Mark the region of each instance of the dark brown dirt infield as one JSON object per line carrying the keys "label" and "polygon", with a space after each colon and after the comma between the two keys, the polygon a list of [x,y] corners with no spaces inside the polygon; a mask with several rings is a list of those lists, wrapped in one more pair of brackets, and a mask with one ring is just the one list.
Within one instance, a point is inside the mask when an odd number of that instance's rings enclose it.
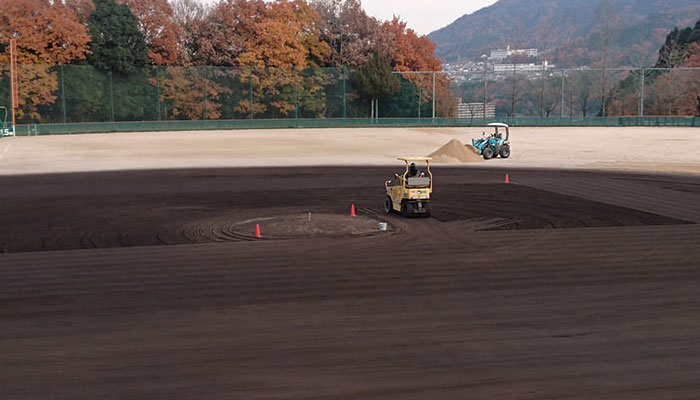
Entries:
{"label": "dark brown dirt infield", "polygon": [[[389,168],[328,168],[143,171],[0,177],[0,386],[3,399],[440,399],[662,398],[693,399],[700,397],[700,318],[700,206],[699,177],[570,171],[510,170],[511,185],[502,184],[504,170],[437,167],[432,219],[408,219],[382,214],[383,181],[394,172]],[[326,235],[257,241],[230,228],[256,219],[310,213],[345,217],[353,203],[366,222],[388,221],[394,230],[377,235]]]}
{"label": "dark brown dirt infield", "polygon": [[[0,233],[0,251],[9,253],[48,250],[165,245],[248,240],[254,233],[255,223],[244,223],[254,219],[268,219],[278,231],[276,218],[312,213],[347,215],[353,202],[368,217],[384,220],[382,178],[392,171],[384,168],[352,169],[373,186],[319,188],[329,177],[335,184],[344,182],[342,169],[337,169],[335,178],[328,170],[315,177],[313,170],[285,176],[282,170],[249,171],[249,181],[238,187],[236,183],[246,171],[214,171],[166,172],[163,180],[175,179],[183,189],[171,188],[169,193],[142,192],[138,183],[131,190],[129,182],[142,180],[155,172],[140,173],[136,172],[63,175],[56,178],[55,192],[8,200],[13,206],[0,209],[4,229]],[[433,202],[433,221],[445,222],[486,220],[491,221],[477,230],[545,229],[686,224],[685,220],[598,202],[523,185],[490,182],[441,184],[439,172]],[[111,182],[108,187],[118,193],[102,194],[95,190],[84,194],[75,194],[60,184],[64,179],[72,186],[83,182],[88,191],[92,184]],[[275,233],[276,239],[309,236],[342,237],[346,235],[339,219],[337,233],[328,225],[324,235],[310,235]],[[33,181],[36,188],[45,188],[44,177],[26,177],[25,184]],[[464,176],[475,178],[484,172],[465,172]],[[673,184],[681,189],[694,186]],[[155,179],[158,186],[168,184]],[[4,187],[11,193],[12,183]],[[194,193],[201,186],[208,188]]]}

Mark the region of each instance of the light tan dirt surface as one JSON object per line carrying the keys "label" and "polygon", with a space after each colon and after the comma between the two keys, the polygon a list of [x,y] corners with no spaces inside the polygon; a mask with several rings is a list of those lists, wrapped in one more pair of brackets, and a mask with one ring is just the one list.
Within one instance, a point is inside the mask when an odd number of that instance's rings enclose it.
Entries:
{"label": "light tan dirt surface", "polygon": [[[133,133],[7,138],[0,140],[0,174],[8,175],[58,172],[180,168],[343,165],[395,165],[397,156],[426,156],[454,138],[466,144],[490,128],[365,128],[359,129],[308,129]],[[565,128],[513,128],[511,132],[512,154],[509,159],[497,159],[469,166],[514,168],[519,167],[542,168],[591,168],[696,173],[700,170],[700,128]]]}

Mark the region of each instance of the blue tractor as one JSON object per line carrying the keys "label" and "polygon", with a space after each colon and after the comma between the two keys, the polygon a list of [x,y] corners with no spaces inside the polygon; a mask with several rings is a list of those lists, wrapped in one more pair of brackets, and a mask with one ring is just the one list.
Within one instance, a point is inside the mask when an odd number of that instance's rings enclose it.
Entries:
{"label": "blue tractor", "polygon": [[[500,155],[503,158],[507,158],[510,156],[509,125],[502,123],[491,123],[487,126],[494,127],[495,132],[488,136],[483,135],[483,137],[479,139],[472,139],[472,146],[476,149],[477,153],[487,160],[496,157]],[[505,131],[505,137],[503,137],[503,131]],[[500,132],[498,128],[502,128]]]}

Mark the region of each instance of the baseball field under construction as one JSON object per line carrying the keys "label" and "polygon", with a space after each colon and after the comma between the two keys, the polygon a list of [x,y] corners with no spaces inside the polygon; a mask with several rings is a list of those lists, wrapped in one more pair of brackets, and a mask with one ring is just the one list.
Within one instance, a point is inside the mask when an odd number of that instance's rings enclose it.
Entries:
{"label": "baseball field under construction", "polygon": [[[511,128],[512,156],[486,161],[462,150],[486,128],[447,128],[319,129],[132,133],[2,138],[0,144],[0,395],[3,399],[431,399],[658,398],[695,399],[700,391],[700,296],[700,128],[554,128]],[[396,157],[434,156],[431,218],[408,218],[384,212],[385,182],[405,167]]]}

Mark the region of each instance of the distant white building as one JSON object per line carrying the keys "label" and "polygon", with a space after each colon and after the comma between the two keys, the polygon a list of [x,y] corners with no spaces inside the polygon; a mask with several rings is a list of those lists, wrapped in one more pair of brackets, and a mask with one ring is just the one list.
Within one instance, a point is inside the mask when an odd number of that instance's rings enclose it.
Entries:
{"label": "distant white building", "polygon": [[539,53],[538,49],[534,48],[526,49],[512,49],[508,45],[506,49],[500,49],[492,50],[490,55],[489,60],[503,60],[513,55],[523,55],[529,57],[538,57]]}
{"label": "distant white building", "polygon": [[542,72],[542,70],[552,69],[555,66],[548,64],[547,60],[542,64],[527,63],[509,64],[494,64],[494,73],[513,73],[514,69],[516,73],[537,73]]}
{"label": "distant white building", "polygon": [[[456,112],[456,118],[471,119],[475,119],[484,118],[484,102],[476,103],[462,103],[461,100]],[[495,105],[491,103],[487,103],[486,108],[486,118],[495,118]]]}

